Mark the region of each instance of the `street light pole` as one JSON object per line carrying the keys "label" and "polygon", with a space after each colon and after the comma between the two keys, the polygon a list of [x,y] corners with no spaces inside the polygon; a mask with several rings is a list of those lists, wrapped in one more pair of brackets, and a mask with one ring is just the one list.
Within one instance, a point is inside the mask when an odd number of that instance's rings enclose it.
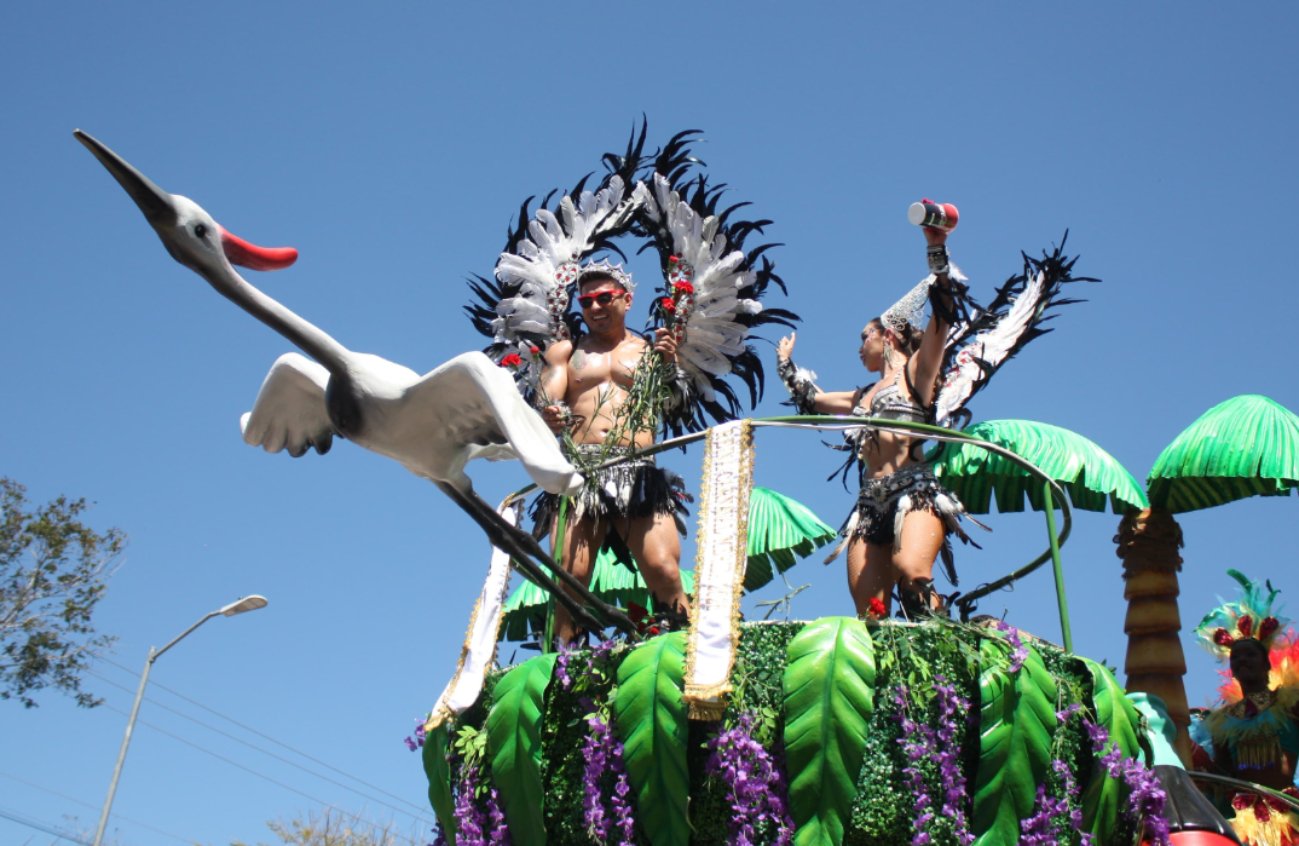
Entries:
{"label": "street light pole", "polygon": [[153,663],[164,653],[210,619],[219,616],[232,616],[265,607],[268,602],[263,596],[253,594],[231,603],[207,614],[160,649],[151,646],[142,673],[125,731],[104,805],[102,809],[92,846],[101,846],[133,730]]}

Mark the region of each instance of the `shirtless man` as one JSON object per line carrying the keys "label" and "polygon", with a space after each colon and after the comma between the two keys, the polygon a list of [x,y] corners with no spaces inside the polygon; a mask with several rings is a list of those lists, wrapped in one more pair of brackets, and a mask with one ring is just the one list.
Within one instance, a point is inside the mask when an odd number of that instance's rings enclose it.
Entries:
{"label": "shirtless man", "polygon": [[[633,282],[621,268],[603,262],[586,266],[577,276],[578,300],[588,333],[575,343],[566,339],[552,344],[546,352],[542,389],[553,402],[542,409],[543,418],[556,435],[568,430],[577,449],[574,464],[593,463],[653,444],[653,430],[629,431],[623,407],[638,364],[651,347],[646,340],[626,328],[626,314],[631,305]],[[596,556],[609,532],[616,533],[633,556],[659,608],[685,614],[689,609],[679,570],[680,544],[675,517],[674,481],[649,458],[633,460],[594,475],[583,468],[589,484],[571,501],[559,564],[589,586]],[[666,330],[658,329],[652,346],[670,368],[676,364],[676,343]],[[555,636],[559,643],[571,642],[578,634],[566,610],[556,607]]]}

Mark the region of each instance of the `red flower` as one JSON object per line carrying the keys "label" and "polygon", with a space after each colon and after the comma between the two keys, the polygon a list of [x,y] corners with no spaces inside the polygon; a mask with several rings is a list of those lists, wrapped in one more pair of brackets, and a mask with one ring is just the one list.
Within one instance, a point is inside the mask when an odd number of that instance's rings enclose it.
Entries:
{"label": "red flower", "polygon": [[873,597],[869,600],[868,607],[868,616],[874,619],[883,618],[887,613],[886,605],[877,597]]}
{"label": "red flower", "polygon": [[533,345],[529,347],[529,351],[531,355],[536,356],[540,354],[540,349],[537,345]]}
{"label": "red flower", "polygon": [[1279,626],[1279,621],[1274,617],[1269,616],[1264,619],[1260,625],[1258,632],[1258,638],[1261,640],[1266,640],[1276,631]]}
{"label": "red flower", "polygon": [[502,358],[500,362],[500,366],[505,367],[518,367],[523,365],[523,361],[521,357],[518,353],[510,353]]}
{"label": "red flower", "polygon": [[679,257],[673,255],[669,257],[669,261],[671,264],[675,264],[679,262]]}
{"label": "red flower", "polygon": [[673,286],[674,291],[678,293],[690,294],[694,294],[694,287],[689,281],[677,281]]}
{"label": "red flower", "polygon": [[661,308],[665,311],[671,313],[675,312],[676,308],[676,303],[671,297],[665,297],[660,300]]}
{"label": "red flower", "polygon": [[1213,641],[1220,646],[1229,646],[1235,641],[1225,628],[1221,628],[1216,629],[1213,635]]}
{"label": "red flower", "polygon": [[1237,622],[1237,629],[1243,637],[1247,638],[1252,636],[1253,626],[1253,620],[1251,615],[1242,615]]}

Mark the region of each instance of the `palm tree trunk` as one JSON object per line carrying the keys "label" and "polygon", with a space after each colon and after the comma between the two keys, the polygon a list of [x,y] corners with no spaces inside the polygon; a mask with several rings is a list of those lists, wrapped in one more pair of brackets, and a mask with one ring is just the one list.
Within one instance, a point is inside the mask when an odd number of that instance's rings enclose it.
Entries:
{"label": "palm tree trunk", "polygon": [[1180,638],[1181,627],[1177,598],[1180,592],[1178,576],[1183,561],[1178,551],[1183,545],[1181,529],[1170,512],[1160,507],[1127,513],[1122,519],[1116,539],[1118,557],[1123,561],[1124,596],[1129,604],[1124,627],[1128,640],[1125,668],[1128,691],[1140,691],[1160,696],[1177,731],[1174,747],[1186,765],[1190,767],[1189,709],[1184,680],[1186,669],[1185,655]]}

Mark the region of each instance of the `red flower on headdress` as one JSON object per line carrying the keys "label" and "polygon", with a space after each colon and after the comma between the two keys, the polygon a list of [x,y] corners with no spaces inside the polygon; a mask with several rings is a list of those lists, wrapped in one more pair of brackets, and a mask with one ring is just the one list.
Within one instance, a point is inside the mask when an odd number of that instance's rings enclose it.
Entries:
{"label": "red flower on headdress", "polygon": [[1272,636],[1279,627],[1279,621],[1274,617],[1269,616],[1264,619],[1259,627],[1258,634],[1258,638],[1262,641],[1266,640]]}
{"label": "red flower on headdress", "polygon": [[1243,637],[1247,638],[1252,636],[1253,626],[1253,620],[1251,615],[1246,614],[1241,616],[1237,622],[1237,629]]}
{"label": "red flower on headdress", "polygon": [[673,255],[668,257],[671,264],[675,264],[680,261],[679,257]]}
{"label": "red flower on headdress", "polygon": [[685,294],[694,294],[694,287],[689,281],[678,281],[673,284],[673,288],[676,293]]}
{"label": "red flower on headdress", "polygon": [[663,310],[669,313],[675,312],[676,308],[676,303],[671,297],[664,297],[660,299],[660,304]]}
{"label": "red flower on headdress", "polygon": [[1261,823],[1265,823],[1269,821],[1272,811],[1270,806],[1264,797],[1258,797],[1254,804],[1253,808],[1256,819]]}
{"label": "red flower on headdress", "polygon": [[882,618],[887,614],[887,610],[882,600],[877,597],[873,597],[869,600],[868,607],[868,616],[873,619],[878,619]]}
{"label": "red flower on headdress", "polygon": [[521,357],[518,353],[510,353],[502,358],[500,362],[500,366],[505,367],[519,367],[523,365],[523,361]]}
{"label": "red flower on headdress", "polygon": [[1213,635],[1213,642],[1221,646],[1228,647],[1235,641],[1226,629],[1221,627],[1216,629]]}

